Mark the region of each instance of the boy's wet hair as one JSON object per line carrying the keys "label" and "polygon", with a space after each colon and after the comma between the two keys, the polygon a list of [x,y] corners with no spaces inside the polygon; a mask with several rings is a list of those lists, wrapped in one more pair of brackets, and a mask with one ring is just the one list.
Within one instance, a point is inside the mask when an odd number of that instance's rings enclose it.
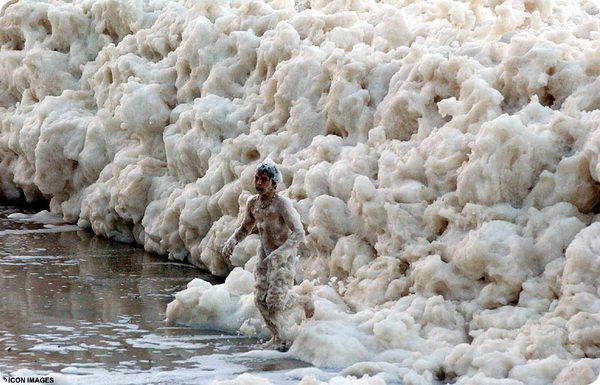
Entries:
{"label": "boy's wet hair", "polygon": [[263,163],[259,164],[256,170],[256,174],[266,172],[269,177],[274,185],[276,186],[280,184],[282,180],[282,176],[280,171],[278,167],[271,159],[267,158]]}

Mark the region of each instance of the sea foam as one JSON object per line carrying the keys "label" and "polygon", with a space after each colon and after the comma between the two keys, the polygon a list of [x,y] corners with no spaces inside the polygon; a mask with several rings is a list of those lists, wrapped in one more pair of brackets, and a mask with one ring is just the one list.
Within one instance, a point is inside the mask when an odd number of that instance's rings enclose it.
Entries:
{"label": "sea foam", "polygon": [[580,384],[592,382],[600,370],[600,159],[600,10],[592,0],[375,1],[371,0],[258,1],[224,0],[94,0],[3,1],[0,22],[0,197],[6,199],[49,200],[52,213],[118,241],[137,242],[146,249],[229,277],[222,286],[193,281],[166,309],[169,321],[265,337],[269,336],[252,302],[252,275],[259,240],[250,236],[234,251],[232,274],[220,252],[253,188],[253,167],[268,156],[282,166],[283,182],[280,193],[293,200],[308,236],[300,251],[296,292],[313,295],[317,307],[313,320],[289,327],[296,338],[289,354],[319,366],[339,368],[343,376],[364,377],[362,384],[397,378],[408,384],[426,384],[438,379],[463,384]]}

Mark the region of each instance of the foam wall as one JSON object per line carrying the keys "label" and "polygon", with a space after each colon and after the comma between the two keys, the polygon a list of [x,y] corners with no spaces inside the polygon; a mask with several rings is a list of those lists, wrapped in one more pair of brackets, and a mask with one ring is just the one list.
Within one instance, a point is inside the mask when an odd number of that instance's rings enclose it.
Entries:
{"label": "foam wall", "polygon": [[253,167],[268,156],[281,165],[284,182],[280,193],[294,200],[308,237],[300,251],[297,291],[315,296],[315,318],[289,328],[296,339],[290,354],[319,366],[340,368],[343,375],[381,374],[414,385],[439,379],[464,384],[580,384],[593,382],[600,369],[600,10],[592,0],[371,1],[111,0],[4,1],[0,21],[0,199],[49,200],[52,212],[111,239],[142,244],[146,250],[192,264],[229,279],[218,287],[195,281],[168,306],[167,317],[173,322],[269,337],[252,302],[252,271],[259,240],[249,236],[233,253],[233,274],[219,253],[253,187]]}

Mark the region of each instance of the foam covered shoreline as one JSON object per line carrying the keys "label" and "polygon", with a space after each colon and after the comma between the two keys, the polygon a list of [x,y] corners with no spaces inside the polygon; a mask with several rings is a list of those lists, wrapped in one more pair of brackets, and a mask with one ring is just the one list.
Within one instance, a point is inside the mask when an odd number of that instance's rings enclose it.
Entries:
{"label": "foam covered shoreline", "polygon": [[[368,374],[412,384],[431,383],[435,378],[462,384],[581,384],[593,382],[600,369],[600,10],[592,0],[369,1],[85,0],[70,2],[21,0],[3,2],[0,28],[0,199],[49,200],[52,212],[106,237],[140,244],[173,260],[186,260],[219,276],[230,274],[219,250],[236,226],[238,212],[253,189],[254,164],[269,156],[282,166],[284,194],[294,201],[307,232],[307,243],[300,251],[298,291],[314,293],[317,308],[315,318],[300,325],[290,354],[319,366],[346,368],[342,374]],[[259,335],[266,333],[252,301],[252,269],[258,241],[251,236],[237,247],[232,258],[235,268],[222,286],[193,281],[167,309],[170,321]]]}

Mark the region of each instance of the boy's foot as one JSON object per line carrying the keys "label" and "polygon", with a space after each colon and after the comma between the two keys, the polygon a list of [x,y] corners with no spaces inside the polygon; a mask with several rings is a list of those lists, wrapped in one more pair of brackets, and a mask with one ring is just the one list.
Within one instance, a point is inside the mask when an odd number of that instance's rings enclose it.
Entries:
{"label": "boy's foot", "polygon": [[272,339],[262,345],[263,349],[276,350],[282,352],[287,352],[291,346],[291,342],[289,341],[281,340],[283,339],[273,337]]}
{"label": "boy's foot", "polygon": [[287,341],[281,341],[279,345],[275,346],[274,345],[274,349],[280,352],[286,352],[290,349],[291,345],[291,342]]}
{"label": "boy's foot", "polygon": [[282,340],[280,338],[276,337],[272,337],[269,341],[266,342],[261,346],[265,349],[273,349],[277,346],[281,344]]}

